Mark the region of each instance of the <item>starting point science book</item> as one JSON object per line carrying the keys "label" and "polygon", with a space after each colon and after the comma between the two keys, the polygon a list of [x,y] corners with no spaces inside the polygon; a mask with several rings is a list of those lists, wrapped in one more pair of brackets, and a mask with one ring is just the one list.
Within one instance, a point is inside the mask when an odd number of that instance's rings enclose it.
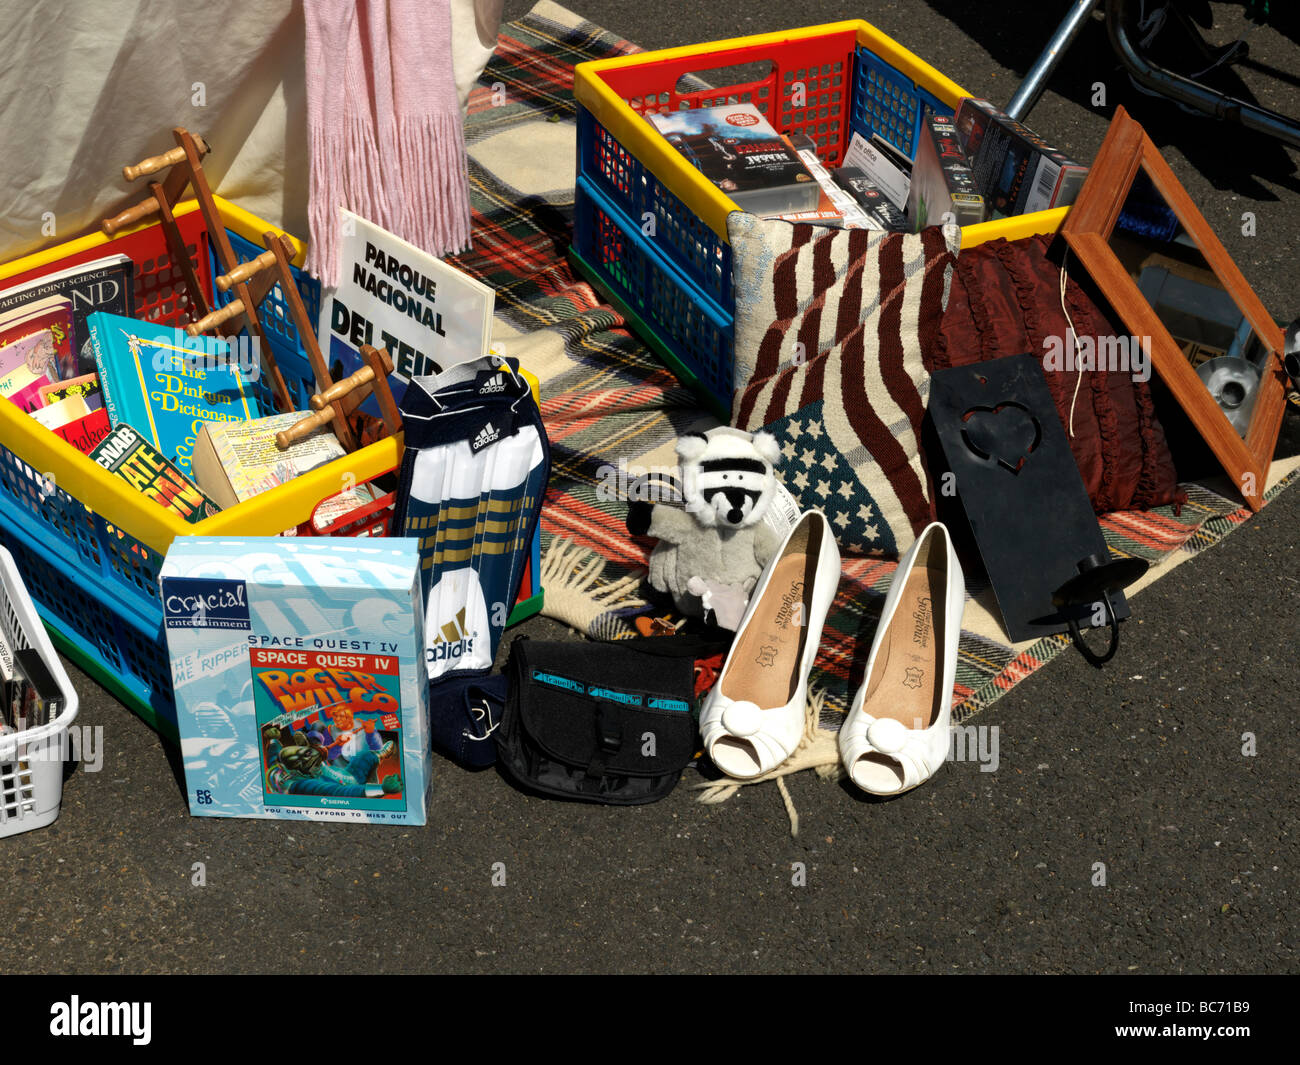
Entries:
{"label": "starting point science book", "polygon": [[169,551],[159,576],[188,798],[192,815],[424,825],[431,775],[418,543],[415,539],[318,539],[178,537]]}

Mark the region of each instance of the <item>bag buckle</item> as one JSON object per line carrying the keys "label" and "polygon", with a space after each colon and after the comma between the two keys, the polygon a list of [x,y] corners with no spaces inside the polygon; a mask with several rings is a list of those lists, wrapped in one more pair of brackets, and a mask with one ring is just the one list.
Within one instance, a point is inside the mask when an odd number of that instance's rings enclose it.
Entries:
{"label": "bag buckle", "polygon": [[599,744],[602,751],[614,753],[621,749],[622,743],[622,722],[616,706],[608,703],[600,703],[597,723]]}

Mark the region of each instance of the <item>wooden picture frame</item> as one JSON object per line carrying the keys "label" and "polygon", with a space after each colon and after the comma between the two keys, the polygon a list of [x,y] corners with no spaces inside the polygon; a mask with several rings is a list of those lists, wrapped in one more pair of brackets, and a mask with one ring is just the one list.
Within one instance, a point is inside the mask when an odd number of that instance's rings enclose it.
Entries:
{"label": "wooden picture frame", "polygon": [[[1285,407],[1286,377],[1281,363],[1285,337],[1144,130],[1123,108],[1119,106],[1087,179],[1061,230],[1066,242],[1134,337],[1150,337],[1152,364],[1253,511],[1259,510]],[[1235,430],[1114,251],[1110,239],[1138,171],[1144,171],[1268,352],[1245,438]]]}

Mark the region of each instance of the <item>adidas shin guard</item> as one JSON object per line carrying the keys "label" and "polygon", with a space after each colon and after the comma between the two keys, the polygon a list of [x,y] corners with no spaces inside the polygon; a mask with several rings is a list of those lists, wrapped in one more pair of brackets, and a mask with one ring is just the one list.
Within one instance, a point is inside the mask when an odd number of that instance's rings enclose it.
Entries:
{"label": "adidas shin guard", "polygon": [[406,440],[394,527],[397,535],[419,538],[426,617],[426,659],[430,683],[489,672],[529,555],[549,471],[549,446],[531,390],[515,362],[490,355],[429,377],[414,378],[401,403]]}

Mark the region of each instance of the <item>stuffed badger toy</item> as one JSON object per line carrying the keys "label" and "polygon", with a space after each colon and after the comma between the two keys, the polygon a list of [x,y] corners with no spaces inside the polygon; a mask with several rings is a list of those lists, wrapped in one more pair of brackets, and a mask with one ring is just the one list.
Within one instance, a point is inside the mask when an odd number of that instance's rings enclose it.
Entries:
{"label": "stuffed badger toy", "polygon": [[779,537],[763,519],[779,484],[773,470],[782,457],[775,437],[762,431],[753,435],[734,428],[720,427],[701,433],[686,433],[676,445],[682,476],[684,509],[639,501],[630,503],[626,526],[633,535],[646,535],[660,540],[650,555],[648,582],[655,590],[671,595],[677,609],[685,616],[702,617],[711,612],[717,625],[733,629],[738,625],[749,594],[778,545]]}

